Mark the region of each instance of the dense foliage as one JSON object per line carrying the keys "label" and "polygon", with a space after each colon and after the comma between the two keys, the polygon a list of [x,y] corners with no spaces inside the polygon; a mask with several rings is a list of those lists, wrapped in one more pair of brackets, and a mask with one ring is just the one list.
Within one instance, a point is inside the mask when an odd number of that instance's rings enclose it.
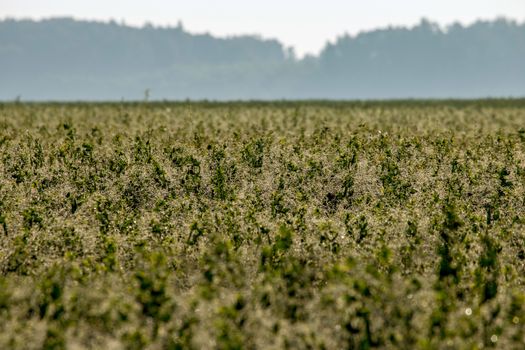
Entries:
{"label": "dense foliage", "polygon": [[18,96],[23,100],[60,100],[91,99],[100,100],[141,99],[147,89],[151,89],[151,97],[155,99],[202,99],[359,98],[456,97],[523,96],[525,89],[525,25],[508,20],[480,21],[467,26],[454,24],[444,28],[426,20],[411,28],[391,27],[361,33],[355,36],[343,35],[325,46],[319,55],[297,59],[292,50],[276,40],[267,40],[254,36],[218,38],[208,34],[191,34],[183,26],[135,28],[114,22],[90,22],[58,18],[40,21],[0,19],[0,100],[13,100]]}
{"label": "dense foliage", "polygon": [[43,349],[80,348],[107,349],[257,348],[368,349],[374,348],[441,349],[521,348],[525,340],[525,101],[518,101],[445,102],[217,104],[0,104],[0,347],[4,349]]}

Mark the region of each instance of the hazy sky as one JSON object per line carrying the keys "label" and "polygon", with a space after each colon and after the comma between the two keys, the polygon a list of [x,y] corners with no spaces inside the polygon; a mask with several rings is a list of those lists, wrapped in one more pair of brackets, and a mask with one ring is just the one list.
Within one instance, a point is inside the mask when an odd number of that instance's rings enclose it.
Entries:
{"label": "hazy sky", "polygon": [[56,16],[71,16],[82,19],[123,20],[128,24],[141,25],[147,22],[160,25],[175,25],[180,19],[188,31],[195,32],[209,32],[220,36],[236,34],[259,34],[267,38],[278,38],[286,45],[293,46],[299,55],[318,52],[328,40],[332,40],[345,32],[354,34],[360,31],[390,25],[415,25],[423,16],[444,25],[456,21],[468,24],[479,18],[492,19],[501,16],[525,22],[525,0],[326,0],[266,0],[262,1],[238,0],[64,0],[0,0],[0,17],[25,17],[38,18]]}

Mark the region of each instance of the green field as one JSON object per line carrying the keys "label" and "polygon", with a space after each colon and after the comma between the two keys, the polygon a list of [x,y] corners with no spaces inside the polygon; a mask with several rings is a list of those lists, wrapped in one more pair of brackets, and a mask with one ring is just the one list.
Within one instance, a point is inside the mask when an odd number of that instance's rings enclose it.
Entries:
{"label": "green field", "polygon": [[213,103],[43,104],[0,104],[0,349],[404,349],[522,349],[525,342],[525,100],[494,100],[480,101]]}

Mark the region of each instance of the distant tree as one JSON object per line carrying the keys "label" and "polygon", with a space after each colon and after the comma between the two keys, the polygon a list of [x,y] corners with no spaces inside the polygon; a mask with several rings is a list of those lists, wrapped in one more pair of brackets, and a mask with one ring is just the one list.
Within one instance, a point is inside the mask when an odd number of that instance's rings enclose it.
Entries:
{"label": "distant tree", "polygon": [[25,99],[142,99],[140,92],[153,87],[156,98],[200,98],[223,99],[262,98],[357,98],[446,97],[525,96],[525,25],[504,19],[476,22],[468,26],[455,23],[443,28],[424,18],[413,28],[393,27],[365,32],[352,36],[346,34],[327,44],[319,55],[298,59],[293,48],[287,48],[276,40],[267,40],[257,36],[239,36],[220,38],[207,34],[191,34],[186,31],[181,21],[174,27],[157,27],[151,24],[138,28],[127,26],[123,23],[78,21],[66,17],[39,21],[6,19],[0,21],[0,99],[8,100],[21,93]]}

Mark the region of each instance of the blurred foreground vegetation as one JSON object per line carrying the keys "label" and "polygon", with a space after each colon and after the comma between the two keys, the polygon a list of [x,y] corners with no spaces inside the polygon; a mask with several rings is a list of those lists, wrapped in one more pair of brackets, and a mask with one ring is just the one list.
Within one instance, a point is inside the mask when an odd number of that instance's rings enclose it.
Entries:
{"label": "blurred foreground vegetation", "polygon": [[288,103],[0,104],[0,349],[185,349],[189,348],[250,349],[260,348],[321,349],[476,349],[489,348],[522,349],[525,335],[525,100],[493,101],[439,101],[364,103]]}

